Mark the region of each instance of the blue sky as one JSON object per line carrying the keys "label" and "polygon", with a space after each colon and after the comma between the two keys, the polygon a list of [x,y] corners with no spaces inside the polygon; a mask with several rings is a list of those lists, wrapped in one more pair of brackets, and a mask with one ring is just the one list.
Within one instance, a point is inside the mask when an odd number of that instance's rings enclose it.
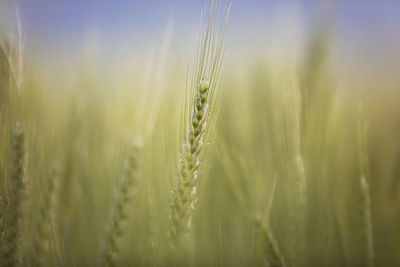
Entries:
{"label": "blue sky", "polygon": [[[141,51],[152,43],[160,41],[169,21],[173,20],[173,46],[179,51],[185,47],[184,41],[192,42],[197,37],[200,21],[200,11],[209,4],[208,0],[185,1],[185,0],[36,0],[16,0],[21,14],[23,27],[25,32],[25,41],[32,47],[44,49],[53,48],[58,52],[62,51],[66,54],[74,53],[80,49],[89,36],[93,35],[107,47],[121,52],[131,48]],[[377,1],[371,0],[337,0],[335,4],[334,19],[334,37],[339,45],[349,47],[349,53],[353,53],[384,48],[386,54],[397,54],[396,58],[400,58],[400,44],[399,40],[400,18],[400,1],[392,0]],[[299,13],[300,28],[305,32],[315,29],[326,14],[321,11],[321,0],[232,0],[232,9],[230,17],[230,40],[234,48],[240,42],[242,51],[246,50],[250,52],[258,41],[261,46],[271,38],[271,29],[280,32],[279,18],[291,16],[293,9]]]}
{"label": "blue sky", "polygon": [[[64,35],[79,38],[86,34],[88,29],[95,27],[109,37],[131,33],[158,32],[170,18],[174,19],[178,30],[198,25],[200,10],[210,2],[207,0],[187,1],[181,0],[90,0],[17,0],[25,25],[32,33],[51,36]],[[336,12],[337,21],[341,27],[357,30],[393,30],[400,25],[400,1],[390,0],[381,1],[355,0],[338,0]],[[280,14],[274,14],[278,5],[296,6],[300,8],[305,19],[313,18],[317,15],[319,1],[313,0],[293,1],[265,0],[232,0],[233,6],[230,20],[232,27],[239,26],[247,27],[257,23],[268,23],[271,18]]]}

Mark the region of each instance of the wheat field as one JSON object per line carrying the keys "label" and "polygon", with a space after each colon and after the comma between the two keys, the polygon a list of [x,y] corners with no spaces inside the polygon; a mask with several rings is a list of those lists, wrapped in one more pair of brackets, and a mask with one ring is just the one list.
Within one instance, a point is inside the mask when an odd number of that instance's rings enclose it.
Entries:
{"label": "wheat field", "polygon": [[[55,71],[63,64],[62,59],[53,59],[50,68],[41,63],[30,44],[23,15],[24,2],[3,1],[0,5],[0,238],[0,266],[370,266],[400,266],[400,81],[397,76],[400,65],[388,64],[374,72],[362,72],[363,67],[378,64],[373,55],[363,54],[364,61],[344,71],[345,57],[334,49],[333,19],[328,15],[319,20],[311,33],[305,34],[275,22],[280,34],[264,33],[268,44],[258,43],[270,49],[238,53],[235,36],[235,1],[209,1],[194,14],[197,24],[192,30],[197,40],[181,43],[190,51],[188,58],[176,52],[173,33],[177,25],[168,22],[147,62],[138,57],[133,64],[104,65],[85,48],[78,61],[66,66],[70,72]],[[290,41],[285,42],[285,29],[292,40],[302,40],[302,45],[293,50]],[[399,53],[393,47],[388,53]]]}

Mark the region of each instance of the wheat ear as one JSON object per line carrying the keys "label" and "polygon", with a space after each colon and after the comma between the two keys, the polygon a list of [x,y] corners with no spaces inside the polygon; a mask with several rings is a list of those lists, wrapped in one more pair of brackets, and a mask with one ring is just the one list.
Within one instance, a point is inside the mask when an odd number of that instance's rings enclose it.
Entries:
{"label": "wheat ear", "polygon": [[215,100],[218,89],[219,74],[223,56],[223,43],[225,27],[229,12],[230,6],[226,6],[225,12],[226,16],[219,29],[217,29],[214,2],[212,2],[206,28],[204,34],[200,40],[193,73],[193,78],[189,95],[190,96],[187,100],[189,104],[185,114],[185,133],[179,168],[175,187],[172,193],[172,200],[170,206],[170,220],[171,222],[170,235],[173,247],[182,241],[190,239],[190,234],[192,226],[192,217],[198,197],[197,187],[199,182],[199,170],[205,157],[206,149],[206,143],[209,137],[216,119],[214,111],[215,107]]}
{"label": "wheat ear", "polygon": [[196,187],[198,180],[198,176],[197,171],[200,165],[199,154],[203,148],[203,140],[204,131],[207,121],[207,113],[208,105],[207,100],[209,96],[209,82],[205,80],[198,85],[198,93],[195,99],[195,104],[193,110],[193,116],[191,121],[183,154],[181,160],[181,167],[179,171],[179,181],[177,187],[173,192],[173,199],[171,209],[172,228],[170,233],[172,238],[175,240],[182,234],[189,232],[191,225],[191,218],[197,197]]}
{"label": "wheat ear", "polygon": [[56,205],[56,200],[58,189],[58,170],[55,165],[49,172],[49,176],[48,183],[44,192],[42,193],[43,197],[41,205],[39,211],[39,215],[38,220],[36,226],[35,237],[33,242],[34,248],[33,266],[44,266],[49,263],[45,261],[47,256],[50,248],[52,230],[54,226],[55,221]]}
{"label": "wheat ear", "polygon": [[7,212],[4,219],[5,228],[1,248],[1,256],[0,258],[1,266],[16,266],[18,262],[17,254],[19,231],[19,224],[24,185],[24,162],[25,158],[24,137],[23,131],[20,123],[17,123],[13,137],[12,146],[10,182],[10,188],[8,198]]}
{"label": "wheat ear", "polygon": [[142,146],[140,143],[135,143],[130,149],[125,164],[124,171],[116,200],[112,208],[112,215],[109,227],[109,231],[106,240],[103,266],[116,266],[116,260],[121,248],[120,245],[121,240],[124,230],[125,223],[129,215],[127,209],[128,205],[131,201],[133,193],[135,192],[136,186],[140,173],[140,166]]}

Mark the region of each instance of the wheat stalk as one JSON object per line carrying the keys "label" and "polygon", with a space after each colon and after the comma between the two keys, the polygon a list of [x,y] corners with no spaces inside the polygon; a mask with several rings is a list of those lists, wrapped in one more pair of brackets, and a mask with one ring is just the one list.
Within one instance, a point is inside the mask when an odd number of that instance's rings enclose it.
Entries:
{"label": "wheat stalk", "polygon": [[366,241],[365,246],[366,253],[367,257],[367,261],[366,263],[368,267],[374,267],[374,256],[373,233],[372,224],[371,207],[370,186],[368,178],[368,154],[366,150],[366,127],[363,121],[363,115],[362,106],[360,103],[359,108],[358,135],[359,158],[360,178],[360,183],[362,198],[361,202],[362,208],[361,212],[363,219],[363,229],[365,236]]}
{"label": "wheat stalk", "polygon": [[255,228],[258,234],[259,239],[261,244],[264,260],[265,265],[269,267],[282,267],[286,266],[284,259],[281,254],[280,250],[275,238],[272,233],[267,226],[267,225],[257,218],[256,217],[255,224]]}
{"label": "wheat stalk", "polygon": [[276,190],[277,176],[275,176],[269,201],[265,211],[264,218],[256,216],[255,219],[255,228],[258,234],[259,238],[261,242],[262,253],[266,266],[275,267],[285,267],[286,265],[285,260],[280,251],[280,249],[271,229],[269,220],[270,222],[271,211],[275,195]]}

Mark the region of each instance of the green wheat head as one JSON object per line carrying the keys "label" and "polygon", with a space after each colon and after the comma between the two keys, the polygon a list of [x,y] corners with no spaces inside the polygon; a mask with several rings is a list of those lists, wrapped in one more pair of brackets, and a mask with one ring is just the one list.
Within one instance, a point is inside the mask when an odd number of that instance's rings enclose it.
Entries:
{"label": "green wheat head", "polygon": [[8,201],[4,222],[5,227],[2,239],[1,254],[0,258],[1,266],[16,266],[18,262],[17,254],[19,231],[19,223],[21,215],[21,205],[23,196],[24,184],[25,153],[24,134],[20,123],[17,123],[13,136],[10,166],[10,173]]}
{"label": "green wheat head", "polygon": [[127,210],[132,201],[132,198],[136,190],[137,182],[140,175],[141,155],[142,145],[139,143],[135,143],[130,149],[127,156],[124,169],[124,173],[122,177],[120,186],[116,200],[112,208],[112,215],[109,227],[109,231],[106,240],[103,266],[117,266],[117,258],[121,249],[121,241],[126,225],[127,220],[129,215]]}
{"label": "green wheat head", "polygon": [[170,219],[171,223],[170,236],[173,246],[185,239],[189,239],[192,226],[192,217],[198,197],[198,190],[199,178],[201,175],[201,168],[207,149],[206,145],[210,137],[210,133],[213,129],[216,117],[216,97],[218,90],[219,75],[221,67],[223,55],[223,44],[226,21],[228,17],[230,6],[225,9],[226,18],[220,29],[216,24],[218,19],[213,1],[211,6],[206,29],[200,40],[198,53],[196,58],[191,86],[186,102],[190,104],[186,107],[185,116],[185,132],[178,173],[176,180],[176,184],[173,190],[170,211]]}
{"label": "green wheat head", "polygon": [[33,266],[44,266],[48,264],[49,258],[49,254],[51,251],[53,228],[54,230],[57,204],[57,198],[59,183],[59,169],[55,166],[50,169],[48,176],[47,183],[44,192],[42,193],[43,197],[39,210],[38,214],[38,218],[35,229],[33,243],[34,252],[33,259]]}

